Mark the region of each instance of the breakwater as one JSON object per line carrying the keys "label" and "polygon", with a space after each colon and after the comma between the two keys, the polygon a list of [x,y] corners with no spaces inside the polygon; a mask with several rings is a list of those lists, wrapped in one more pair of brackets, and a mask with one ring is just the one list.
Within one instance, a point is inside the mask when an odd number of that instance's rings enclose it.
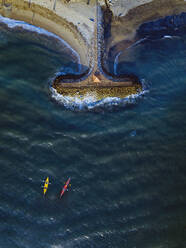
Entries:
{"label": "breakwater", "polygon": [[[112,13],[108,7],[102,8],[97,4],[97,15],[95,23],[94,40],[93,52],[94,62],[93,67],[88,70],[84,73],[79,75],[60,75],[55,78],[52,84],[55,90],[56,89],[58,93],[65,96],[69,96],[82,97],[87,94],[94,95],[95,99],[99,100],[108,97],[119,97],[123,98],[133,94],[136,94],[142,91],[142,86],[137,76],[125,74],[117,76],[105,69],[103,62],[106,38],[106,34],[109,35],[110,25],[112,21]],[[86,78],[83,80],[81,79]]]}

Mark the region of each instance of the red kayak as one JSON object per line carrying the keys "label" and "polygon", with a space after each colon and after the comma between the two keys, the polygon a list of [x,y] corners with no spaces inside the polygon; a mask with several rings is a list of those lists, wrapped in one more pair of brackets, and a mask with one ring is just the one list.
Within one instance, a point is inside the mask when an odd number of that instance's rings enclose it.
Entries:
{"label": "red kayak", "polygon": [[61,189],[60,197],[60,199],[67,190],[68,186],[70,182],[70,177],[65,184],[62,190]]}

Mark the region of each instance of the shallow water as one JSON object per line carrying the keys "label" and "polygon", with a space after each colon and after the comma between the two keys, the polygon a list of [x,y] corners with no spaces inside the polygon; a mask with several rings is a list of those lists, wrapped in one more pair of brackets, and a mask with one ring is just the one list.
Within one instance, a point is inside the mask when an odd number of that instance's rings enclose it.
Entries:
{"label": "shallow water", "polygon": [[[69,247],[103,247],[176,248],[185,248],[186,240],[186,197],[186,170],[185,166],[186,140],[186,103],[185,99],[186,81],[186,40],[184,36],[179,38],[144,42],[121,54],[118,60],[117,72],[124,70],[129,70],[135,73],[148,84],[149,92],[135,104],[126,107],[102,108],[101,112],[80,112],[70,111],[62,105],[52,99],[49,87],[50,79],[60,70],[68,70],[73,60],[61,50],[57,54],[55,49],[51,49],[51,38],[42,37],[38,40],[26,31],[25,35],[7,29],[3,26],[0,33],[0,158],[1,171],[0,178],[1,183],[0,192],[0,248],[25,247],[31,248],[50,247],[54,248]],[[70,175],[72,182],[72,187],[62,200],[58,199],[60,189],[63,183]],[[42,197],[41,181],[50,176],[51,183],[46,198]],[[71,69],[78,70],[75,63]],[[36,40],[30,42],[31,37]]]}

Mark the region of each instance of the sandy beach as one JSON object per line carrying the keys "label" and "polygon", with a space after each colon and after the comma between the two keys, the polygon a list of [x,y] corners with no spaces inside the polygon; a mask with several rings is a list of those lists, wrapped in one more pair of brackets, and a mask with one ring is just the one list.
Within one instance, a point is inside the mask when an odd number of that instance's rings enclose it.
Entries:
{"label": "sandy beach", "polygon": [[[6,6],[0,6],[0,14],[6,17],[12,18],[12,19],[24,21],[33,25],[46,29],[46,30],[55,34],[61,38],[66,42],[78,53],[80,57],[80,61],[82,65],[89,67],[92,62],[92,48],[93,40],[94,22],[89,19],[95,19],[95,12],[94,14],[95,6],[88,6],[84,3],[83,8],[85,15],[82,14],[82,11],[79,4],[74,3],[74,9],[70,6],[58,1],[54,12],[53,7],[53,1],[35,1],[31,1],[31,5],[29,5],[29,1],[13,0],[6,0]],[[76,8],[81,10],[75,11]]]}
{"label": "sandy beach", "polygon": [[[182,0],[163,0],[165,1],[157,0],[140,0],[128,1],[118,0],[111,6],[114,16],[111,26],[111,36],[107,44],[108,44],[107,51],[112,47],[118,43],[123,41],[127,41],[125,48],[131,45],[131,43],[135,41],[136,31],[142,23],[165,17],[165,16],[178,14],[186,11],[186,1]],[[120,7],[118,10],[118,5]]]}
{"label": "sandy beach", "polygon": [[[116,55],[137,41],[136,31],[142,23],[165,17],[165,16],[178,14],[186,11],[186,1],[182,0],[112,0],[105,9],[105,1],[99,0],[98,3],[103,7],[98,18],[97,15],[97,0],[92,0],[88,1],[82,0],[73,1],[57,0],[6,0],[6,4],[0,6],[0,12],[3,16],[18,20],[21,20],[31,24],[45,29],[55,34],[63,39],[80,56],[80,62],[86,69],[82,73],[89,72],[85,75],[90,77],[86,79],[79,84],[83,87],[93,82],[89,74],[93,74],[100,70],[102,73],[105,72],[105,77],[101,78],[98,87],[105,86],[114,86],[115,82],[114,77],[111,78],[112,84],[107,78],[109,75],[109,71],[105,66],[105,61],[108,61],[108,57],[115,59]],[[97,17],[100,24],[98,26],[102,29],[104,21],[100,18],[104,12],[104,18],[108,19],[107,23],[104,27],[104,39],[102,35],[103,31],[98,29],[97,33]],[[128,81],[124,76],[122,86],[128,86]],[[101,59],[100,65],[98,67],[98,54]],[[98,33],[101,34],[99,38],[97,37]],[[112,16],[107,18],[107,14]]]}
{"label": "sandy beach", "polygon": [[[81,63],[86,66],[90,67],[93,62],[94,52],[94,31],[96,19],[96,0],[90,0],[88,5],[86,0],[71,1],[67,3],[63,0],[56,1],[56,5],[54,6],[55,0],[6,0],[6,5],[11,4],[11,11],[7,10],[5,7],[1,6],[0,13],[4,16],[19,20],[22,20],[45,29],[57,35],[67,42],[80,56]],[[162,1],[158,0],[111,0],[110,8],[113,13],[113,18],[111,24],[111,35],[107,41],[106,51],[108,52],[110,48],[121,42],[125,41],[124,48],[125,48],[135,41],[136,30],[141,23],[159,18],[168,15],[177,14],[183,11],[186,11],[186,1],[182,0],[166,0]],[[98,0],[99,4],[103,6],[106,2],[103,0]]]}

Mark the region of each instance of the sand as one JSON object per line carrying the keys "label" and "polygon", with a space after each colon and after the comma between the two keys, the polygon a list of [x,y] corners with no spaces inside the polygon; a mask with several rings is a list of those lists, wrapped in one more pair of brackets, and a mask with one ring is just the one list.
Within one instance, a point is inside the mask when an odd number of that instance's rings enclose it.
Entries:
{"label": "sand", "polygon": [[[2,6],[0,11],[3,15],[28,22],[46,29],[56,34],[66,41],[69,45],[79,53],[83,65],[87,66],[93,63],[94,45],[94,33],[96,18],[96,0],[90,0],[90,4],[87,4],[87,0],[72,0],[68,3],[64,4],[65,0],[57,0],[56,3],[55,10],[53,9],[55,0],[6,0],[6,3],[12,3],[12,12],[10,16],[6,11],[2,11]],[[186,1],[182,0],[112,0],[110,7],[114,14],[115,18],[112,22],[111,27],[111,35],[107,49],[124,40],[129,40],[133,42],[136,30],[141,23],[150,20],[174,13],[179,12],[177,9],[184,10],[186,5]],[[102,6],[105,1],[103,0],[98,1]],[[30,9],[29,7],[29,3],[31,3]]]}
{"label": "sand", "polygon": [[[89,19],[95,19],[95,5],[88,5],[84,3],[80,4],[81,3],[64,4],[60,1],[57,1],[55,12],[53,9],[53,5],[54,1],[46,0],[31,0],[31,5],[29,5],[29,0],[6,0],[6,6],[0,6],[0,12],[3,16],[18,20],[21,20],[34,25],[45,29],[59,36],[71,46],[79,55],[81,64],[85,66],[90,67],[93,62],[92,55],[93,51],[92,47],[93,42],[94,22]],[[7,5],[11,4],[11,6]]]}
{"label": "sand", "polygon": [[[178,14],[182,12],[186,12],[186,1],[182,0],[156,0],[152,1],[148,0],[144,1],[142,0],[138,1],[136,0],[132,1],[126,0],[118,0],[116,4],[111,7],[116,15],[118,2],[122,3],[126,7],[125,10],[121,7],[121,16],[119,17],[115,16],[112,22],[111,27],[111,35],[110,40],[106,43],[108,44],[107,51],[112,47],[119,43],[126,40],[129,47],[135,41],[136,37],[136,31],[142,23],[165,17],[166,16],[171,15]],[[127,2],[132,2],[128,5]],[[123,47],[124,50],[127,47]],[[124,11],[122,14],[122,9]]]}
{"label": "sand", "polygon": [[[114,16],[125,16],[128,12],[129,10],[141,5],[145,4],[146,3],[154,1],[152,0],[112,0],[110,6],[110,8],[114,14]],[[100,0],[100,4],[103,5],[104,5],[104,1],[102,0]]]}
{"label": "sand", "polygon": [[[55,10],[53,10],[55,0],[31,0],[31,3],[39,5],[54,12],[57,15],[61,17],[67,21],[74,24],[83,36],[89,43],[91,39],[92,39],[94,30],[94,22],[89,19],[95,19],[96,14],[95,1],[91,1],[91,4],[89,5],[86,4],[85,1],[77,2],[73,2],[66,4],[65,4],[61,1],[57,0]],[[29,2],[29,0],[25,1]]]}
{"label": "sand", "polygon": [[[6,0],[6,4],[11,3],[10,7],[1,6],[0,13],[13,19],[22,20],[45,29],[57,35],[67,42],[80,56],[80,62],[85,66],[89,68],[93,68],[94,60],[97,60],[96,53],[97,55],[96,38],[95,26],[96,22],[96,0],[90,0],[90,4],[88,5],[86,0],[71,0],[70,3],[64,3],[65,0],[56,0],[56,5],[54,10],[55,0]],[[133,42],[135,42],[136,31],[140,24],[144,22],[156,19],[169,15],[177,14],[183,11],[186,11],[186,1],[182,0],[112,0],[110,7],[113,13],[113,16],[111,24],[111,35],[105,44],[107,44],[106,51],[108,52],[111,47],[115,46],[114,53],[123,50]],[[109,90],[105,90],[99,91],[99,88],[103,86],[105,80],[104,78],[96,89],[96,90],[100,92],[100,95],[109,96]],[[128,89],[126,87],[126,82],[124,82],[126,90],[118,90],[117,94],[122,91],[122,95],[130,94]],[[99,4],[104,4],[104,0],[99,0]],[[93,79],[89,76],[86,83]],[[114,96],[117,90],[112,90]],[[121,41],[124,45],[124,47],[120,46]],[[118,44],[119,44],[118,51],[116,46]],[[93,72],[97,69],[95,66]],[[115,54],[113,54],[114,59]],[[139,91],[135,89],[136,92]]]}

